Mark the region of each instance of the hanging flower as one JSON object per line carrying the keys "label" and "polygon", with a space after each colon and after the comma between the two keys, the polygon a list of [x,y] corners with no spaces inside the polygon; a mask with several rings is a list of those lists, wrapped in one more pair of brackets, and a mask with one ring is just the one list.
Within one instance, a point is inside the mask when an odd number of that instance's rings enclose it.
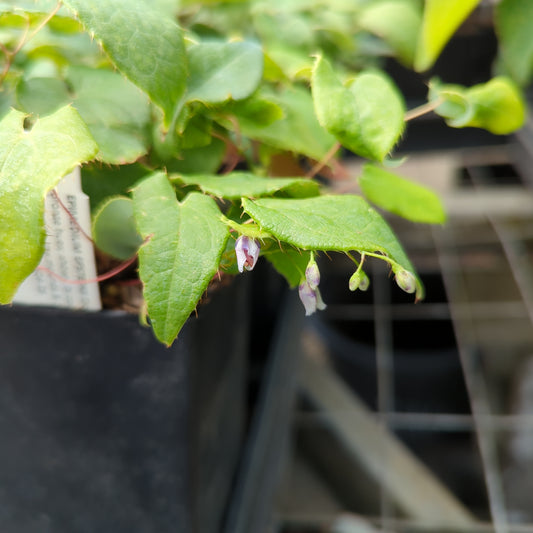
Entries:
{"label": "hanging flower", "polygon": [[235,245],[235,249],[239,273],[245,270],[252,270],[257,262],[260,252],[260,245],[258,240],[249,237],[245,235],[242,235],[237,238]]}
{"label": "hanging flower", "polygon": [[367,274],[359,268],[354,273],[351,277],[349,281],[349,291],[355,291],[358,289],[362,291],[366,291],[369,287],[370,281]]}
{"label": "hanging flower", "polygon": [[404,269],[398,269],[395,273],[395,279],[398,286],[403,290],[408,293],[414,293],[416,290],[416,279],[413,274]]}
{"label": "hanging flower", "polygon": [[326,309],[326,305],[323,301],[318,286],[320,279],[320,272],[312,254],[305,272],[305,278],[299,286],[299,296],[304,306],[306,312],[306,316],[313,314],[317,309],[322,310]]}

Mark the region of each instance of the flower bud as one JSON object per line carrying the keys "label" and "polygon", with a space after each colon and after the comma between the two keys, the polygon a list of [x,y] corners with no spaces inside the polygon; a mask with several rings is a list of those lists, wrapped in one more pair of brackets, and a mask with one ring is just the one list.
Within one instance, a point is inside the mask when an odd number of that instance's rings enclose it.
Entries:
{"label": "flower bud", "polygon": [[359,289],[362,291],[366,291],[369,287],[370,281],[368,277],[364,271],[358,268],[351,277],[349,281],[349,290],[352,291]]}
{"label": "flower bud", "polygon": [[243,272],[244,269],[248,270],[252,270],[257,262],[260,252],[260,245],[258,241],[245,235],[242,235],[237,238],[235,245],[235,249],[238,267],[239,272]]}
{"label": "flower bud", "polygon": [[403,269],[398,269],[395,274],[395,278],[396,282],[401,289],[410,294],[416,292],[416,280],[413,274]]}
{"label": "flower bud", "polygon": [[313,256],[312,255],[306,268],[305,274],[306,280],[309,285],[311,289],[315,290],[318,286],[320,282],[320,274],[318,266]]}

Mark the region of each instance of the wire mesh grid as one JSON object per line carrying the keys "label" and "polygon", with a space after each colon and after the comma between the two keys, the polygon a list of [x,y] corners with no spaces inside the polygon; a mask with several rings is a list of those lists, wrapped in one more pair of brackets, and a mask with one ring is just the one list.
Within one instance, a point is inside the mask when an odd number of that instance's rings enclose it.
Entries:
{"label": "wire mesh grid", "polygon": [[[377,261],[371,269],[372,292],[344,297],[347,277],[343,260],[325,263],[324,296],[329,305],[323,319],[315,320],[303,333],[305,347],[301,375],[301,400],[295,418],[297,470],[305,481],[289,483],[289,494],[280,507],[282,531],[300,533],[315,531],[341,533],[373,531],[401,532],[454,531],[508,533],[533,533],[533,199],[523,172],[529,156],[523,144],[455,153],[448,168],[450,179],[443,191],[451,220],[443,227],[422,227],[398,222],[394,225],[427,286],[427,301],[415,304],[395,287],[388,271]],[[303,497],[296,496],[304,483]]]}

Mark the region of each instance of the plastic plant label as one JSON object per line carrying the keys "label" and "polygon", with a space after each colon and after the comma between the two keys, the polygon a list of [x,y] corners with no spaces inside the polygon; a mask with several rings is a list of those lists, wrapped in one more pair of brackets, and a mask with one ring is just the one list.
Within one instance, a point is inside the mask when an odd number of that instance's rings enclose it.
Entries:
{"label": "plastic plant label", "polygon": [[44,218],[46,235],[45,252],[38,267],[20,286],[13,300],[14,303],[88,310],[101,310],[101,305],[98,282],[86,282],[97,277],[93,243],[86,237],[90,235],[90,214],[88,197],[82,192],[79,167],[64,178],[54,190],[48,194],[45,200],[45,211]]}

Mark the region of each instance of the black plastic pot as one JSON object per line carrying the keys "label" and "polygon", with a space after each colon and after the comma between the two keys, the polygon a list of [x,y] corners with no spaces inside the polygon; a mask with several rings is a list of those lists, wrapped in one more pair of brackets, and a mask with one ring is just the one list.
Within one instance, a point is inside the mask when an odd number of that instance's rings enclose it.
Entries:
{"label": "black plastic pot", "polygon": [[8,533],[216,533],[220,526],[241,450],[245,422],[246,390],[247,312],[245,288],[240,282],[213,292],[209,304],[201,307],[198,318],[191,318],[169,350],[157,342],[150,330],[139,325],[137,317],[117,312],[88,313],[24,307],[0,308],[0,531]]}

